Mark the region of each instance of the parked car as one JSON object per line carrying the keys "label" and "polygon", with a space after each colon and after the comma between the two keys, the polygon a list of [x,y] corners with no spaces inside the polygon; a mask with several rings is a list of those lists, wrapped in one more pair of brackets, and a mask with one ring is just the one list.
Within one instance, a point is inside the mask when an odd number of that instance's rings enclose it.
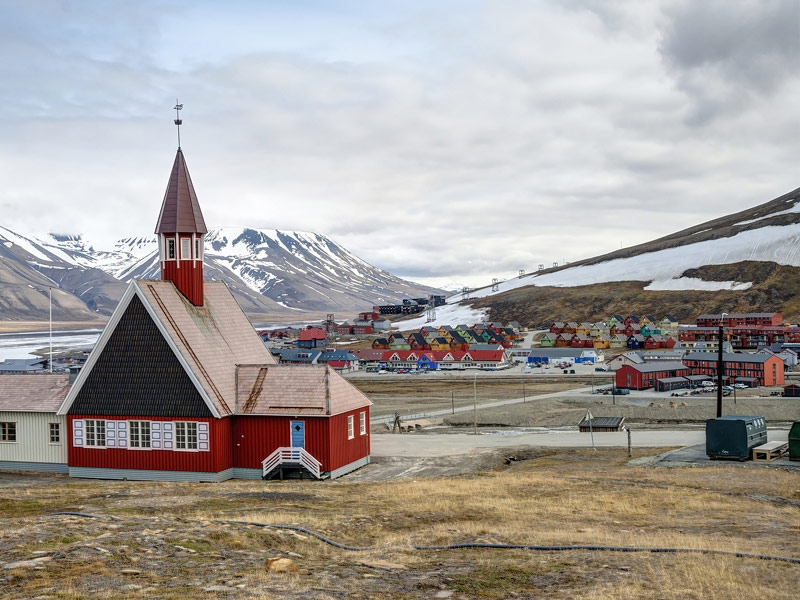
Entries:
{"label": "parked car", "polygon": [[702,381],[701,384],[704,387],[713,387],[716,385],[711,381],[705,380],[707,381]]}
{"label": "parked car", "polygon": [[735,388],[740,389],[746,389],[747,387],[745,384],[741,383],[736,383],[732,386]]}
{"label": "parked car", "polygon": [[725,385],[721,388],[725,391],[733,391],[734,388],[733,387],[728,385]]}

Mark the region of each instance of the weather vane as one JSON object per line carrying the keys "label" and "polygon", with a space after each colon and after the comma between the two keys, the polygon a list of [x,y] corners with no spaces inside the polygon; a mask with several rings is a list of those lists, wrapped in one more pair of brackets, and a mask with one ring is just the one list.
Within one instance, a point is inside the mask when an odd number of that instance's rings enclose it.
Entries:
{"label": "weather vane", "polygon": [[180,115],[179,111],[183,109],[183,104],[178,103],[178,101],[176,98],[176,104],[174,108],[176,111],[176,118],[174,122],[178,129],[177,131],[178,137],[178,146],[180,149],[180,125],[182,124],[182,120],[180,119]]}

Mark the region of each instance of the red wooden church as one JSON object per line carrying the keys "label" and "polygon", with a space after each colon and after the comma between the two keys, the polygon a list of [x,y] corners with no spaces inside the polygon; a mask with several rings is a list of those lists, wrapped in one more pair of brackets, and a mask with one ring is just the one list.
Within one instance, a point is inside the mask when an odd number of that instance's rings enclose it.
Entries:
{"label": "red wooden church", "polygon": [[334,478],[369,463],[369,399],[327,366],[277,365],[224,283],[203,281],[203,242],[207,231],[181,148],[179,146],[157,224],[162,280],[132,280],[58,413],[67,416],[69,472],[71,476],[151,480],[220,481],[231,478],[256,478],[295,473]]}

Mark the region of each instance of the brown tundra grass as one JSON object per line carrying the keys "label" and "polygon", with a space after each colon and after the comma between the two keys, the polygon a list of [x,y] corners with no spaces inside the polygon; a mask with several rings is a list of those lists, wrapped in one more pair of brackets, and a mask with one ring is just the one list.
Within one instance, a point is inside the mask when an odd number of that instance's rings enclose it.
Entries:
{"label": "brown tundra grass", "polygon": [[[156,597],[329,598],[431,598],[441,591],[453,591],[452,598],[727,599],[747,597],[796,599],[800,576],[800,565],[712,555],[593,552],[585,551],[554,552],[472,549],[414,552],[410,546],[470,542],[553,545],[567,544],[697,548],[800,557],[800,473],[777,468],[718,464],[701,468],[665,468],[630,465],[615,449],[596,452],[555,451],[487,473],[460,478],[375,483],[234,481],[218,485],[54,480],[48,484],[0,487],[0,563],[29,559],[34,551],[55,553],[42,569],[0,570],[0,588],[8,598]],[[301,525],[349,545],[375,547],[362,553],[339,550],[305,535],[239,524],[232,521]],[[266,575],[262,567],[265,557],[290,556],[300,567],[300,575]],[[119,517],[116,521],[43,516],[57,510],[78,510]],[[202,592],[216,583],[229,589],[222,592]],[[142,572],[134,576],[119,574],[131,566]]]}

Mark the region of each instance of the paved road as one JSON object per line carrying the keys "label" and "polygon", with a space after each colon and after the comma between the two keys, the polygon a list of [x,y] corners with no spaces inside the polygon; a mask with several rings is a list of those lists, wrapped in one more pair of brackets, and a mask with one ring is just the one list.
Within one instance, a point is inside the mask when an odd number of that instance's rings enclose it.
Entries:
{"label": "paved road", "polygon": [[[423,433],[405,434],[377,434],[372,436],[371,454],[375,456],[394,457],[400,456],[419,457],[451,456],[496,448],[525,446],[546,447],[591,448],[591,434],[572,431],[545,430],[541,432],[504,431],[496,433],[480,433],[476,435],[464,433],[448,434]],[[632,430],[632,447],[644,447],[691,446],[705,442],[705,432],[701,429],[696,430]],[[605,432],[593,434],[596,447],[627,447],[627,434],[623,432]]]}
{"label": "paved road", "polygon": [[[584,389],[582,388],[575,388],[568,390],[536,395],[527,395],[524,399],[523,397],[487,402],[477,402],[477,410],[527,402],[530,403],[542,399],[573,395]],[[437,417],[454,414],[455,413],[471,412],[475,409],[473,405],[456,407],[453,411],[452,407],[438,410],[425,411],[424,416]],[[391,423],[393,417],[389,415],[382,415],[370,419],[370,424],[381,424],[387,422]],[[405,415],[401,415],[402,420],[408,419]]]}

